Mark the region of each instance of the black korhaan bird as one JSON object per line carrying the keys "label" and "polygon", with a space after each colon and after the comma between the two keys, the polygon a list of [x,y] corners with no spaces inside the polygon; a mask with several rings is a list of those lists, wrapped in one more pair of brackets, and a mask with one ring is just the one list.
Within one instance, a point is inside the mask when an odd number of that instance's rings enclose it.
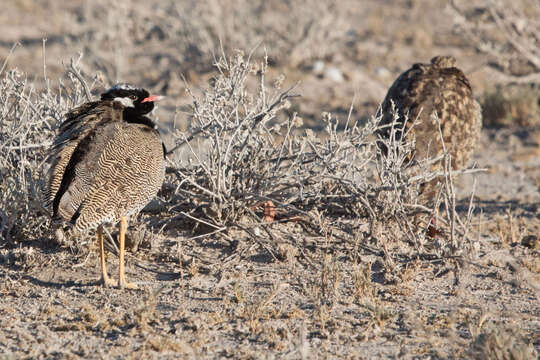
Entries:
{"label": "black korhaan bird", "polygon": [[[100,100],[82,104],[67,113],[53,144],[51,152],[52,162],[45,197],[45,205],[53,218],[67,221],[75,232],[84,232],[97,227],[97,235],[100,245],[102,281],[105,286],[118,286],[122,288],[136,288],[135,284],[126,281],[124,269],[125,239],[128,217],[138,213],[156,194],[160,188],[164,179],[165,165],[164,159],[165,149],[155,124],[146,114],[153,110],[154,104],[161,97],[151,95],[144,89],[125,84],[117,84],[101,95]],[[104,250],[103,223],[115,223],[119,221],[120,230],[119,235],[119,278],[117,283],[107,275]]]}

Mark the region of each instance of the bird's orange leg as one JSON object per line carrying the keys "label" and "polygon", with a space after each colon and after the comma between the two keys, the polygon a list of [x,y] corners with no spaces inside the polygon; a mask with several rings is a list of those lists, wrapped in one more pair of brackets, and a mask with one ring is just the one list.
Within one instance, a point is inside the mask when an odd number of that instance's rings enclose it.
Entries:
{"label": "bird's orange leg", "polygon": [[100,225],[97,230],[97,234],[100,245],[100,260],[101,266],[102,282],[105,287],[108,287],[117,286],[117,282],[113,279],[109,278],[106,267],[105,252],[104,245],[104,241],[103,230],[102,225]]}
{"label": "bird's orange leg", "polygon": [[130,283],[126,281],[124,267],[125,242],[125,235],[127,228],[127,217],[122,216],[120,220],[120,232],[119,237],[120,237],[119,241],[120,245],[119,252],[119,286],[121,289],[125,288],[132,289],[136,289],[137,285],[134,283]]}

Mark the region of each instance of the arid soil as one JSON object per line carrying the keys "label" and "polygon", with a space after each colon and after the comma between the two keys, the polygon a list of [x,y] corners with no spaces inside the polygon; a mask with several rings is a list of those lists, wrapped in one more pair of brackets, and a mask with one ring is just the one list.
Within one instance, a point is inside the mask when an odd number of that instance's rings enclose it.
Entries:
{"label": "arid soil", "polygon": [[[540,350],[540,113],[540,92],[529,87],[537,102],[518,114],[527,123],[494,125],[488,117],[473,162],[485,172],[462,176],[457,186],[457,210],[466,217],[471,196],[474,207],[470,230],[477,242],[471,253],[446,259],[387,256],[386,252],[399,252],[399,244],[351,243],[329,233],[326,237],[312,232],[299,221],[271,225],[288,241],[274,244],[275,254],[242,231],[232,229],[223,237],[200,237],[181,221],[164,223],[168,213],[144,211],[129,229],[128,278],[139,283],[140,290],[106,289],[99,284],[97,244],[91,235],[74,241],[57,238],[53,230],[44,237],[8,243],[0,236],[0,359],[128,358],[139,359],[211,358],[360,359],[396,358],[415,359],[536,359]],[[68,60],[83,51],[81,63],[85,75],[104,87],[117,81],[129,81],[168,96],[157,112],[165,142],[171,147],[173,129],[190,127],[186,104],[191,103],[186,88],[198,93],[213,76],[211,56],[181,57],[172,46],[176,40],[159,26],[158,19],[182,18],[161,1],[121,1],[114,6],[102,0],[90,5],[79,2],[6,0],[0,13],[0,64],[7,58],[6,68],[18,68],[34,79],[37,87],[45,88],[43,72],[54,87]],[[454,18],[445,1],[372,1],[335,3],[340,23],[334,25],[346,40],[334,52],[308,56],[301,47],[282,59],[270,48],[270,75],[283,74],[285,87],[300,81],[292,109],[304,119],[304,126],[320,131],[321,112],[331,112],[344,122],[351,108],[354,119],[363,119],[373,115],[393,80],[414,62],[426,62],[436,54],[452,54],[470,78],[481,104],[497,85],[506,90],[510,86],[495,83],[485,57],[454,30]],[[133,16],[134,21],[153,23],[148,33],[131,33],[122,28],[129,23],[114,16]],[[244,52],[265,46],[263,34],[244,44]],[[117,277],[117,256],[109,254],[109,273]],[[243,16],[223,5],[222,18]],[[193,2],[179,1],[175,6],[179,11]],[[298,14],[281,14],[291,23]],[[9,56],[14,41],[22,44]],[[48,39],[43,57],[42,37]],[[227,51],[238,44],[223,44]],[[235,38],[230,34],[221,41]]]}

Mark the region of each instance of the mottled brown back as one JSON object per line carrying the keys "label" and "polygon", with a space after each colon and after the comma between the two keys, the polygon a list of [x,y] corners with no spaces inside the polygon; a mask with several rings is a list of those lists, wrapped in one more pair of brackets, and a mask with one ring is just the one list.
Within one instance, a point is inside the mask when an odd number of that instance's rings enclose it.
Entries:
{"label": "mottled brown back", "polygon": [[[415,137],[415,160],[421,160],[437,157],[443,153],[443,149],[436,120],[434,115],[438,115],[445,145],[452,158],[452,168],[466,167],[478,142],[482,126],[481,109],[479,105],[474,99],[471,85],[462,71],[456,67],[456,60],[449,56],[437,56],[432,59],[430,64],[414,64],[411,68],[400,75],[390,88],[382,104],[382,125],[391,124],[393,120],[392,107],[392,101],[399,114],[397,129],[403,124],[408,113],[408,119],[405,128],[405,134],[410,129],[409,133]],[[387,129],[378,133],[384,138],[389,138],[391,130]],[[401,132],[396,133],[399,140]],[[387,151],[383,146],[383,152]]]}

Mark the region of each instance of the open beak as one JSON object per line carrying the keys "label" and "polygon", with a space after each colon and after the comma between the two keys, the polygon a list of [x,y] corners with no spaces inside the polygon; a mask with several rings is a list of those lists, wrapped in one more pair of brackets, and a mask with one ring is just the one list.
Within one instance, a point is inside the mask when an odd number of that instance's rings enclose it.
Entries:
{"label": "open beak", "polygon": [[154,95],[150,95],[142,100],[141,103],[149,102],[153,102],[161,100],[164,97],[162,96]]}

